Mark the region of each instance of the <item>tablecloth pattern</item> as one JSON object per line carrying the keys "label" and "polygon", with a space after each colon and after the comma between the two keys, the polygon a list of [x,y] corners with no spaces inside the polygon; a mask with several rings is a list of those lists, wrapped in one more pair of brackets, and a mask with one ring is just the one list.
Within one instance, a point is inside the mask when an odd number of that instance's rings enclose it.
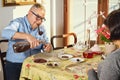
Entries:
{"label": "tablecloth pattern", "polygon": [[[78,57],[82,57],[82,52],[80,51],[81,52],[76,51],[72,48],[67,48],[69,49],[63,49],[55,51],[53,51],[51,55],[51,53],[39,53],[35,55],[28,57],[24,62],[22,66],[21,74],[20,76],[20,80],[87,80],[87,71],[91,68],[95,68],[95,69],[97,68],[97,64],[101,61],[101,56],[99,55],[95,55],[94,58],[89,59],[85,59],[85,61],[84,62],[80,62],[74,63],[76,62],[72,62],[69,60],[62,60],[57,57],[58,53],[64,52],[69,54],[73,54],[76,58],[76,56]],[[36,58],[43,58],[45,59],[59,62],[61,64],[57,67],[50,67],[45,64],[47,63],[35,63],[34,60]]]}

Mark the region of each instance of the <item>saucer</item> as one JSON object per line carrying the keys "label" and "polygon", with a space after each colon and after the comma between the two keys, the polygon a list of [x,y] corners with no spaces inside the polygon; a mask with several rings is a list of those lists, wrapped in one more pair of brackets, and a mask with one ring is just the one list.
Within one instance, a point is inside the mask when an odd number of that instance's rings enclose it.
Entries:
{"label": "saucer", "polygon": [[59,58],[63,60],[65,60],[69,59],[73,57],[73,55],[69,54],[62,54],[57,56],[59,57]]}
{"label": "saucer", "polygon": [[70,61],[75,62],[82,62],[86,60],[84,58],[74,57],[76,58],[71,58]]}

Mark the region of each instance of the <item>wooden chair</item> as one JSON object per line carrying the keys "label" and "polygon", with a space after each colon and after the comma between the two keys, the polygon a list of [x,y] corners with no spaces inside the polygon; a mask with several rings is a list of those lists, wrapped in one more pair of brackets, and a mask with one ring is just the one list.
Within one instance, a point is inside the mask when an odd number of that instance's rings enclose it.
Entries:
{"label": "wooden chair", "polygon": [[[2,39],[2,40],[0,40],[0,59],[1,59],[2,69],[3,69],[3,77],[4,77],[4,80],[6,80],[6,76],[5,76],[5,62],[6,62],[5,56],[6,57],[6,49],[3,49],[3,47],[7,47],[8,40],[7,39]],[[3,46],[3,47],[2,46]]]}
{"label": "wooden chair", "polygon": [[[56,35],[51,37],[51,43],[53,47],[53,50],[65,48],[63,47],[72,47],[74,43],[75,45],[77,42],[77,37],[75,33],[66,33],[68,34]],[[70,44],[70,43],[66,45],[63,44],[63,46],[55,46],[55,40],[55,39],[59,39],[60,41],[60,38],[63,42],[64,44],[65,40],[65,39],[69,38],[67,39],[72,38],[73,38],[73,44]],[[58,40],[56,42],[58,43],[59,42],[60,43]]]}

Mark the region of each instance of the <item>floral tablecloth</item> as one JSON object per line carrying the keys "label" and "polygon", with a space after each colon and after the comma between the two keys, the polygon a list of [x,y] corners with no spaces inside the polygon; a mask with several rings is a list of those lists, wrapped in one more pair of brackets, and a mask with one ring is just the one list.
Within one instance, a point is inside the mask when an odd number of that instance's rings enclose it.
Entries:
{"label": "floral tablecloth", "polygon": [[[80,51],[81,52],[77,51],[76,51],[72,48],[66,48],[66,49],[54,51],[50,53],[39,53],[35,55],[29,57],[24,61],[21,72],[20,79],[21,80],[87,80],[87,73],[88,69],[93,68],[97,68],[97,64],[101,61],[101,56],[99,55],[94,56],[94,57],[89,59],[85,59],[85,61],[81,62],[73,62],[68,59],[69,60],[60,60],[62,59],[58,58],[58,54],[64,51],[64,52],[68,54],[72,54],[74,57],[78,57],[83,58],[82,53],[84,52]],[[55,67],[53,67],[47,66],[47,63],[35,63],[34,60],[38,58],[43,58],[50,61],[54,61],[59,63],[59,66]]]}

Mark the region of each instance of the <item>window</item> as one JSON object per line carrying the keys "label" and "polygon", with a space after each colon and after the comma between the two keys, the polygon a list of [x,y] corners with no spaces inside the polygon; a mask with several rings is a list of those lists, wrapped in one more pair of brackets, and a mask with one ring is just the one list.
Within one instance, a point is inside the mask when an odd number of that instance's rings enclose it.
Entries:
{"label": "window", "polygon": [[87,34],[86,36],[87,29],[91,29],[90,30],[91,37],[90,35],[91,40],[96,40],[96,35],[95,30],[97,27],[97,15],[98,17],[97,13],[97,9],[98,3],[96,0],[68,0],[67,7],[68,7],[67,10],[69,15],[68,16],[69,20],[68,18],[68,23],[67,23],[69,28],[66,29],[70,29],[66,31],[71,32],[75,32],[77,35],[78,41],[85,41],[86,39]]}

